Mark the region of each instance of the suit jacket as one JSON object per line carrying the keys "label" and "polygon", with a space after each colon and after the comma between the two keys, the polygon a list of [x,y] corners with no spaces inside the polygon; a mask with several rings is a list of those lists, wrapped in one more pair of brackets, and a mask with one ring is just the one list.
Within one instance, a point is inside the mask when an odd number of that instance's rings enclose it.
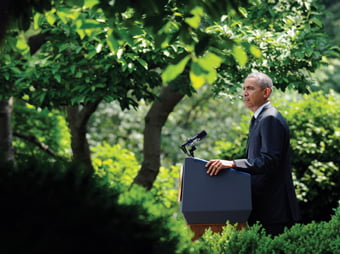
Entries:
{"label": "suit jacket", "polygon": [[235,169],[246,172],[251,174],[252,194],[252,198],[253,208],[249,220],[251,224],[258,221],[265,225],[280,223],[291,223],[300,219],[298,205],[292,179],[291,169],[290,140],[289,128],[283,116],[269,103],[263,109],[256,119],[254,124],[249,133],[246,151],[247,158],[235,160],[236,167]]}

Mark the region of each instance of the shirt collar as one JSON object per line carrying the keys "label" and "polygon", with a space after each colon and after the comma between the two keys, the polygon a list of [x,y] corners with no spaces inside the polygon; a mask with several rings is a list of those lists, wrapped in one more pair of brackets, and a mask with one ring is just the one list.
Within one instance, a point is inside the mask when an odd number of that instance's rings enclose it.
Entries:
{"label": "shirt collar", "polygon": [[265,106],[270,104],[269,100],[268,102],[267,102],[263,104],[255,111],[254,115],[255,119],[256,119],[261,112],[262,110]]}

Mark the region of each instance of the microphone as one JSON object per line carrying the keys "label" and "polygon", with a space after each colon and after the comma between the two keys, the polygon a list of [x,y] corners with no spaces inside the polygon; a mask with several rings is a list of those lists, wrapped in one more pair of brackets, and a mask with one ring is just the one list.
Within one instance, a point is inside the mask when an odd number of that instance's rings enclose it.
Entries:
{"label": "microphone", "polygon": [[180,146],[183,147],[187,145],[192,146],[193,146],[194,143],[203,139],[207,134],[205,130],[202,130],[193,137],[192,138],[188,138],[185,143]]}

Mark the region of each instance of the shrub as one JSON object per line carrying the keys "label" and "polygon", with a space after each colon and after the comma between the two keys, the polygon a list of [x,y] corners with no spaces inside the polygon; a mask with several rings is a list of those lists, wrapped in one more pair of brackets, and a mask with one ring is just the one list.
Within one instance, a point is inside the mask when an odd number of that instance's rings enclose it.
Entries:
{"label": "shrub", "polygon": [[133,180],[137,174],[140,166],[133,153],[127,149],[123,148],[118,144],[112,146],[104,142],[104,143],[91,148],[92,154],[92,162],[95,169],[95,174],[110,185],[117,189],[118,188],[122,192],[126,191],[130,187],[133,182]]}
{"label": "shrub", "polygon": [[[131,187],[140,167],[140,166],[134,154],[127,149],[123,148],[118,144],[112,146],[104,142],[103,144],[92,147],[92,159],[95,170],[95,174],[99,176],[104,181],[115,187],[120,189],[121,192],[127,192]],[[166,208],[173,208],[178,205],[177,201],[178,191],[177,189],[180,172],[179,166],[171,166],[170,168],[160,167],[159,173],[150,191],[153,197],[153,202],[161,204]]]}
{"label": "shrub", "polygon": [[212,232],[208,230],[201,239],[194,244],[196,253],[223,254],[221,253],[232,254],[247,254],[254,253],[258,254],[275,253],[288,253],[297,254],[314,253],[312,254],[340,253],[340,205],[329,222],[312,222],[306,225],[301,224],[297,224],[280,235],[273,237],[266,235],[260,225],[255,225],[242,230],[238,232],[233,225],[226,225],[221,235]]}
{"label": "shrub", "polygon": [[279,107],[284,114],[289,124],[291,133],[291,143],[293,152],[292,161],[293,170],[296,176],[297,192],[301,201],[301,208],[303,217],[307,223],[313,220],[319,221],[324,220],[329,220],[333,208],[337,206],[340,195],[339,191],[340,185],[340,159],[339,155],[340,147],[340,116],[339,97],[334,93],[325,94],[322,92],[318,92],[303,96],[302,100],[290,102],[285,105],[282,102]]}
{"label": "shrub", "polygon": [[168,217],[167,226],[170,230],[169,234],[180,235],[180,241],[178,245],[178,252],[181,253],[190,251],[191,239],[193,234],[187,226],[182,215],[179,211],[179,203],[177,202],[178,194],[178,181],[180,172],[180,168],[174,165],[169,169],[162,166],[151,190],[147,191],[142,187],[138,185],[133,185],[133,180],[137,173],[140,167],[133,153],[127,149],[123,148],[118,144],[113,146],[103,143],[92,148],[92,157],[96,175],[101,179],[99,180],[107,183],[120,191],[119,203],[124,204],[136,204],[147,210],[150,216],[161,217],[159,216]]}
{"label": "shrub", "polygon": [[0,253],[137,253],[142,250],[148,253],[175,253],[179,240],[177,235],[168,228],[168,219],[164,216],[151,216],[146,209],[137,204],[118,204],[119,193],[111,187],[100,185],[96,178],[86,173],[78,166],[64,163],[45,163],[32,162],[31,164],[16,168],[11,168],[1,165],[0,172],[0,202],[2,206],[0,214],[0,227],[2,238],[0,248]]}

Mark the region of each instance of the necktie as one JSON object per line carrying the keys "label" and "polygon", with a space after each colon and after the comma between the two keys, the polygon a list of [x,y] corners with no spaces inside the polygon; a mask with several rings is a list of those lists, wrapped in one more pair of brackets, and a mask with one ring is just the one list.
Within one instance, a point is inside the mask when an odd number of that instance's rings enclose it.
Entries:
{"label": "necktie", "polygon": [[251,118],[251,120],[249,129],[249,133],[251,131],[254,125],[255,121],[256,120],[254,116]]}
{"label": "necktie", "polygon": [[246,153],[248,157],[249,143],[249,137],[252,129],[255,123],[255,119],[256,120],[254,116],[251,118],[249,129],[247,142],[246,149]]}

